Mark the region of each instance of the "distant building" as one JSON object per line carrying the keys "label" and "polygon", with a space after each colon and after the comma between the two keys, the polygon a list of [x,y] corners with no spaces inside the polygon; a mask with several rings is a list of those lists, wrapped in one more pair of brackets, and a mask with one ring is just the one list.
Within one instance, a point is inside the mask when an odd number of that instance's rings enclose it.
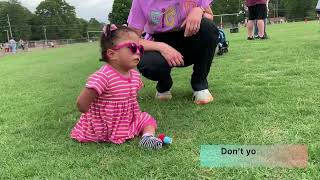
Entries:
{"label": "distant building", "polygon": [[279,24],[287,22],[286,18],[284,17],[275,17],[273,18],[269,18],[269,22],[272,24]]}

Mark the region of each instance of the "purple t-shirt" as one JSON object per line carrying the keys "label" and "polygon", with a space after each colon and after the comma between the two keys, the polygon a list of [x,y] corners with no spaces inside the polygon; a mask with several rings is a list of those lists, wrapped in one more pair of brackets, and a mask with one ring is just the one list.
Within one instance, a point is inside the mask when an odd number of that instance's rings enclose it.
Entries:
{"label": "purple t-shirt", "polygon": [[267,0],[246,0],[246,5],[247,7],[256,5],[257,4],[266,4],[267,2]]}
{"label": "purple t-shirt", "polygon": [[153,34],[159,32],[165,32],[170,31],[175,29],[179,29],[182,23],[185,19],[190,10],[195,7],[200,7],[207,8],[213,0],[133,0],[131,8],[128,19],[128,26],[142,30],[150,34]]}

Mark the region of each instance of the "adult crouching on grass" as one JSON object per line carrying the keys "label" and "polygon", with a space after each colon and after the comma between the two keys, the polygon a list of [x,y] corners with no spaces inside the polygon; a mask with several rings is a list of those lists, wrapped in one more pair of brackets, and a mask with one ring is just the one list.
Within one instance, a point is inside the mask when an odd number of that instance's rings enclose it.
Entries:
{"label": "adult crouching on grass", "polygon": [[144,46],[146,51],[137,67],[142,75],[151,80],[157,81],[156,92],[156,99],[167,100],[172,98],[171,89],[173,82],[170,74],[173,67],[184,67],[193,65],[193,73],[191,77],[191,84],[193,91],[193,96],[195,104],[206,104],[212,102],[214,98],[211,94],[208,89],[209,88],[207,78],[213,59],[218,37],[218,29],[213,23],[213,14],[210,5],[213,0],[190,0],[186,1],[176,0],[171,1],[163,0],[133,0],[128,20],[128,26],[134,29],[140,35],[145,32],[152,37],[152,40],[141,39],[139,43]]}

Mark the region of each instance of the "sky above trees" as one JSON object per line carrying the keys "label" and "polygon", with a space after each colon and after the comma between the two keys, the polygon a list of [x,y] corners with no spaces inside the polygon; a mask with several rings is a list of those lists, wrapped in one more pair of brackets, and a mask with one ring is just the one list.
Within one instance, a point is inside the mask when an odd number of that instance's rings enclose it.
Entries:
{"label": "sky above trees", "polygon": [[[102,24],[94,18],[90,18],[90,20],[86,20],[80,17],[76,13],[76,7],[63,0],[49,0],[41,1],[37,6],[35,11],[31,12],[18,0],[10,0],[8,1],[0,1],[0,42],[4,42],[8,40],[8,35],[16,39],[34,40],[53,39],[83,39],[87,37],[87,31],[100,31],[102,28]],[[8,22],[8,15],[10,18],[10,25]],[[108,16],[106,12],[104,16]]]}
{"label": "sky above trees", "polygon": [[[114,0],[66,0],[67,3],[75,7],[76,9],[77,16],[87,20],[90,20],[90,18],[95,18],[101,22],[106,22],[108,17],[107,18],[107,14],[112,11],[112,5]],[[36,8],[42,0],[19,0],[23,6],[28,8],[31,12],[34,12]]]}

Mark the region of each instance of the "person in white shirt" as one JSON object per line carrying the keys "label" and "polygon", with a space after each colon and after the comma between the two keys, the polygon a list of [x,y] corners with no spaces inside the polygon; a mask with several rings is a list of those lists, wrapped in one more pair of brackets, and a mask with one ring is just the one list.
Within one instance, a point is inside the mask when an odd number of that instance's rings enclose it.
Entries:
{"label": "person in white shirt", "polygon": [[16,47],[17,43],[13,38],[9,40],[9,46],[10,50],[14,55],[16,52]]}

